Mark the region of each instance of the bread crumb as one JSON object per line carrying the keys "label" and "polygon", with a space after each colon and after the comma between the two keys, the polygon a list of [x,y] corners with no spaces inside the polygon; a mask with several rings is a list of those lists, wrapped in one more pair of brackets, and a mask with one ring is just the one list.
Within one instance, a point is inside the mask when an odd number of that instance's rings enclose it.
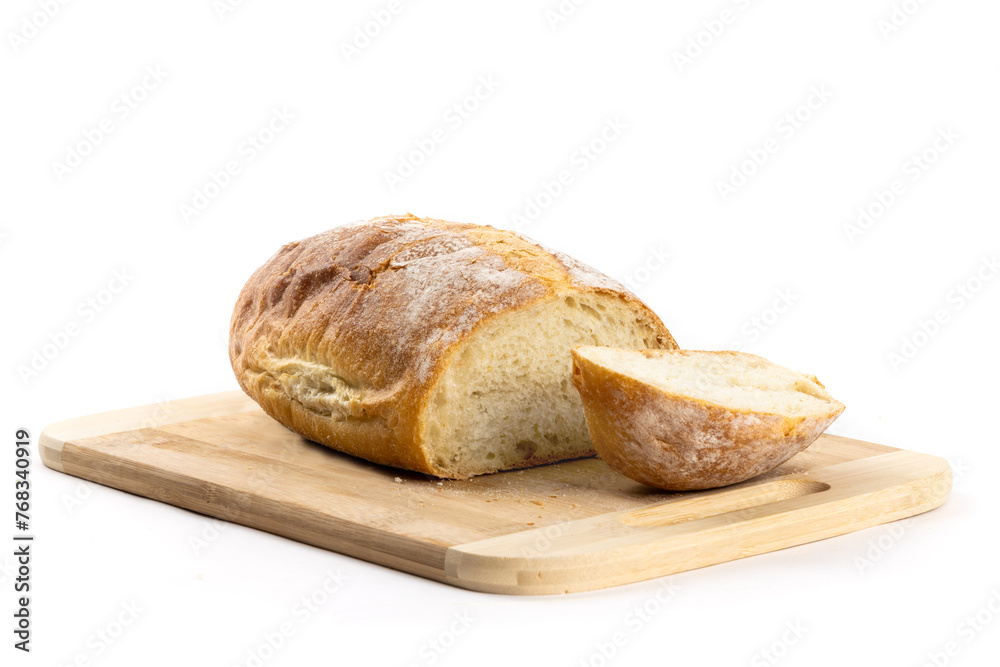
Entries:
{"label": "bread crumb", "polygon": [[555,495],[551,495],[548,497],[553,498],[557,498],[557,496]]}
{"label": "bread crumb", "polygon": [[535,525],[534,522],[527,522],[526,526],[527,525]]}
{"label": "bread crumb", "polygon": [[394,478],[394,481],[397,483],[401,483],[404,481],[399,477],[398,476]]}
{"label": "bread crumb", "polygon": [[544,506],[542,502],[537,500],[533,500],[532,503],[540,506]]}

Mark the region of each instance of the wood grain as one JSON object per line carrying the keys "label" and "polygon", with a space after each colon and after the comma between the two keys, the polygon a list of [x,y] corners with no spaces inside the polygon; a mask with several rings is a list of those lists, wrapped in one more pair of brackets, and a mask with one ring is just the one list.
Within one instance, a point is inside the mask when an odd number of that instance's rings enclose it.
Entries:
{"label": "wood grain", "polygon": [[671,493],[649,488],[614,472],[598,458],[584,459],[461,480],[446,480],[365,462],[303,439],[271,419],[239,391],[74,419],[47,427],[38,441],[44,463],[57,470],[116,488],[461,587],[488,592],[514,594],[566,593],[624,584],[818,540],[920,513],[943,504],[951,488],[951,470],[944,459],[866,442],[827,435],[774,471],[739,485],[703,492]]}

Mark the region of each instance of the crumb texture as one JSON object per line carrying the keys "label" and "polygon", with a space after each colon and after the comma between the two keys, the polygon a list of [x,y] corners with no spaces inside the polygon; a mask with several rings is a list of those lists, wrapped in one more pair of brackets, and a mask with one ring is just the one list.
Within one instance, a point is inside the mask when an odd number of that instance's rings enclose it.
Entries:
{"label": "crumb texture", "polygon": [[635,354],[630,351],[607,347],[588,351],[589,358],[621,373],[660,389],[666,393],[700,400],[736,411],[761,412],[794,416],[824,413],[828,410],[832,396],[817,379],[785,368],[756,355],[731,352],[720,353],[685,350],[666,355],[651,355]]}
{"label": "crumb texture", "polygon": [[497,317],[464,342],[433,392],[425,440],[434,444],[435,465],[471,474],[475,471],[494,471],[559,460],[594,455],[578,392],[571,386],[571,347],[581,344],[617,345],[635,348],[658,347],[656,331],[636,320],[633,307],[608,294],[597,293],[550,298],[530,307]]}

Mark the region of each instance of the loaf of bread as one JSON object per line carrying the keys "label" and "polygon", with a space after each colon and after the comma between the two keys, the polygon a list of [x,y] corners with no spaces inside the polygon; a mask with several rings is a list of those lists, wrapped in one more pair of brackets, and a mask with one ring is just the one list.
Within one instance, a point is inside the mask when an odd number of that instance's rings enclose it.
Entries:
{"label": "loaf of bread", "polygon": [[573,381],[582,396],[589,431],[598,454],[610,467],[637,481],[658,488],[676,491],[711,488],[743,481],[773,469],[812,443],[845,410],[815,377],[794,372],[756,355],[726,351],[714,352],[683,350],[626,350],[582,345],[573,349]]}
{"label": "loaf of bread", "polygon": [[659,318],[621,284],[563,254],[549,250],[511,231],[404,215],[353,223],[283,247],[252,275],[240,294],[230,323],[230,359],[240,385],[269,415],[304,437],[369,461],[453,479],[593,455],[579,395],[571,386],[571,347],[582,343],[630,348],[676,348],[676,343]]}

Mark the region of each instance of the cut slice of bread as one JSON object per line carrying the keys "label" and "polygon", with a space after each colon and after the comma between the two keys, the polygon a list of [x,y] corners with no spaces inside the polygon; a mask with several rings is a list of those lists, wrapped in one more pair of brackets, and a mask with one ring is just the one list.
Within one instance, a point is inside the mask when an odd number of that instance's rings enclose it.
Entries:
{"label": "cut slice of bread", "polygon": [[795,372],[755,355],[728,351],[658,350],[620,349],[585,345],[573,347],[573,382],[581,395],[590,436],[600,457],[618,472],[650,486],[670,490],[705,489],[737,483],[771,470],[811,444],[845,409],[815,377]]}

